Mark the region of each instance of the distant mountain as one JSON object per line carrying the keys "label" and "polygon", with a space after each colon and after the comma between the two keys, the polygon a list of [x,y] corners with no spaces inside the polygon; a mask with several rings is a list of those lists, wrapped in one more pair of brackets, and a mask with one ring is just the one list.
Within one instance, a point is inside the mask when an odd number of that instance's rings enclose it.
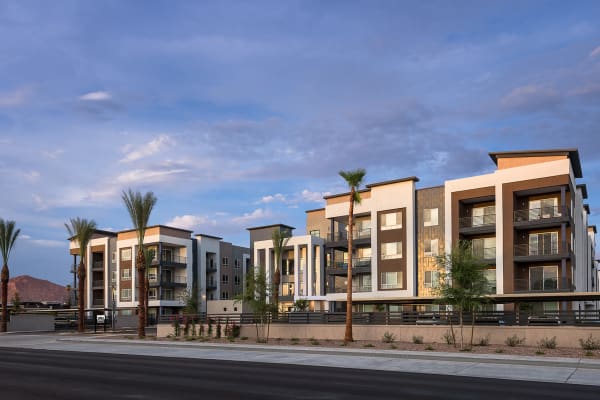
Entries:
{"label": "distant mountain", "polygon": [[38,279],[27,275],[23,275],[10,279],[8,285],[8,303],[11,304],[14,297],[15,292],[19,293],[20,302],[58,302],[62,303],[66,300],[67,294],[66,287],[53,283],[47,280]]}

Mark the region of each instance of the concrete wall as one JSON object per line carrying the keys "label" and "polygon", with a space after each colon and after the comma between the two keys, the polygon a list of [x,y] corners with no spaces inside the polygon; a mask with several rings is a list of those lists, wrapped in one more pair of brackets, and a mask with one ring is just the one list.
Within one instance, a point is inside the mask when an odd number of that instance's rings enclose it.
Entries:
{"label": "concrete wall", "polygon": [[54,322],[55,316],[51,314],[16,314],[11,316],[8,325],[8,332],[20,332],[43,331],[54,331],[55,327]]}

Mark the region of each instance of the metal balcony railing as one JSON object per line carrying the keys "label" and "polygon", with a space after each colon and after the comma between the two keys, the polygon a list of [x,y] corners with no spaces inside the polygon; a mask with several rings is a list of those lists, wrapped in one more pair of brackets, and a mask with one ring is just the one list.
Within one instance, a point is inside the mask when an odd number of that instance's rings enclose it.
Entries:
{"label": "metal balcony railing", "polygon": [[[371,228],[364,228],[366,229],[353,230],[353,235],[352,237],[354,240],[359,239],[366,239],[371,237]],[[348,234],[345,230],[340,232],[336,232],[328,234],[327,237],[328,241],[341,241],[348,240]]]}
{"label": "metal balcony railing", "polygon": [[514,213],[514,222],[538,221],[562,217],[564,215],[570,215],[569,207],[565,206],[552,206],[548,207],[534,208],[529,209],[515,210]]}
{"label": "metal balcony railing", "polygon": [[491,260],[496,258],[496,247],[489,247],[485,248],[473,248],[473,256],[480,259],[487,260]]}
{"label": "metal balcony railing", "polygon": [[104,261],[100,260],[101,261],[94,261],[92,265],[92,268],[95,269],[103,269],[104,265]]}
{"label": "metal balcony railing", "polygon": [[468,216],[459,218],[459,228],[475,228],[495,225],[496,221],[496,213],[492,214],[487,214],[480,216]]}
{"label": "metal balcony railing", "polygon": [[560,246],[559,243],[539,243],[536,245],[531,246],[530,244],[518,244],[514,246],[514,257],[539,256],[549,256],[553,255],[566,254],[570,253],[570,243],[562,242]]}
{"label": "metal balcony railing", "polygon": [[169,253],[163,253],[161,257],[161,263],[172,264],[187,264],[187,257],[180,256],[171,254]]}
{"label": "metal balcony railing", "polygon": [[[360,285],[354,286],[353,284],[352,292],[355,293],[365,292],[369,292],[373,289],[371,285]],[[346,293],[347,291],[347,287],[345,286],[335,286],[334,289],[333,293]]]}
{"label": "metal balcony railing", "polygon": [[574,287],[570,278],[565,278],[552,277],[544,279],[514,279],[514,292],[546,292],[569,291],[573,291]]}
{"label": "metal balcony railing", "polygon": [[[354,257],[356,258],[352,258],[352,262],[353,268],[356,267],[367,267],[371,265],[371,257],[366,257],[358,258]],[[348,261],[347,260],[345,261],[337,261],[329,268],[342,269],[347,269],[348,265]]]}

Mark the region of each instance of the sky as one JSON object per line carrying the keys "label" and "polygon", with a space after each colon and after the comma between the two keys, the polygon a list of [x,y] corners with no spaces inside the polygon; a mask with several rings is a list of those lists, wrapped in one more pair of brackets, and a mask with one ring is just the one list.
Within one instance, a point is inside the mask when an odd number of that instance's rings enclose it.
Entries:
{"label": "sky", "polygon": [[578,147],[592,214],[590,223],[599,224],[600,194],[600,1],[280,1],[8,1],[0,1],[0,219],[15,220],[22,233],[9,260],[11,276],[27,274],[64,285],[72,280],[65,223],[76,216],[95,220],[100,229],[119,231],[132,226],[120,196],[123,190],[153,191],[158,199],[149,223],[166,224],[221,237],[235,244],[249,246],[248,227],[279,223],[295,226],[297,235],[305,232],[305,210],[324,207],[323,195],[347,190],[337,171],[362,167],[367,170],[366,183],[418,175],[418,187],[442,185],[445,180],[492,172],[496,168],[487,153],[494,151]]}

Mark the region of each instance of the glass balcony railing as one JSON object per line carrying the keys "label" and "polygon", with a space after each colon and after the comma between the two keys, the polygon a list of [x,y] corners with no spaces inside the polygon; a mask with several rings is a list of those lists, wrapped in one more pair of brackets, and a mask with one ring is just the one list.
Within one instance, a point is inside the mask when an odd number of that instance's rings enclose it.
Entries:
{"label": "glass balcony railing", "polygon": [[552,206],[548,207],[534,208],[518,210],[514,211],[514,222],[519,222],[536,221],[552,219],[561,217],[564,215],[570,215],[569,208],[566,206]]}
{"label": "glass balcony railing", "polygon": [[[354,240],[359,239],[366,239],[371,237],[371,228],[361,229],[353,230],[353,235],[352,237]],[[336,232],[328,234],[327,237],[329,241],[341,241],[348,240],[348,232],[344,231],[340,232]]]}
{"label": "glass balcony railing", "polygon": [[558,255],[564,252],[570,252],[570,246],[563,242],[561,247],[557,242],[553,243],[540,243],[536,245],[524,244],[519,244],[514,246],[514,257],[539,256],[543,256]]}
{"label": "glass balcony railing", "polygon": [[[353,268],[356,267],[369,267],[371,264],[371,257],[364,257],[360,258],[352,258],[352,264]],[[346,260],[344,261],[338,261],[334,262],[332,268],[341,269],[347,269],[348,265],[348,261]]]}
{"label": "glass balcony railing", "polygon": [[496,258],[496,247],[489,247],[485,248],[473,248],[473,256],[480,259],[487,260],[491,260]]}
{"label": "glass balcony railing", "polygon": [[459,228],[475,228],[482,227],[491,226],[495,225],[496,221],[496,214],[487,214],[479,216],[468,216],[459,218]]}

